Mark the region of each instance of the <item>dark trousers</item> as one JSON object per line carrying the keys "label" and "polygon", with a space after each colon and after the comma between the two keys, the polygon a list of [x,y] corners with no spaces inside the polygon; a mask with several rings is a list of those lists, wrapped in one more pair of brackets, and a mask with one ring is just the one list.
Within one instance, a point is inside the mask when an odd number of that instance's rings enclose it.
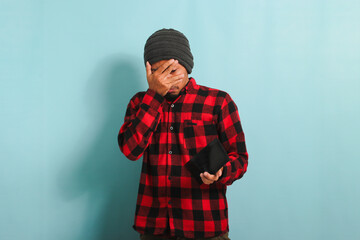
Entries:
{"label": "dark trousers", "polygon": [[[157,236],[145,234],[140,234],[140,239],[143,240],[188,240],[188,238],[175,237],[173,238],[165,238]],[[229,236],[228,238],[228,233],[226,233],[223,235],[211,238],[198,238],[194,240],[230,240]]]}

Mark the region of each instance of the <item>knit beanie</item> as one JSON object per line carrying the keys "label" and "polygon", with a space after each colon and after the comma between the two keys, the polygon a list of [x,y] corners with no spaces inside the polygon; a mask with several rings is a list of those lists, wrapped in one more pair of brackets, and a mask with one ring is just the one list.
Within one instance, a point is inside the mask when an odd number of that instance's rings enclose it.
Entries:
{"label": "knit beanie", "polygon": [[193,56],[190,50],[189,42],[183,33],[173,29],[166,29],[164,28],[153,33],[147,40],[144,49],[144,59],[145,65],[148,60],[150,64],[156,63],[161,60],[175,59],[178,60],[181,65],[185,67],[189,75],[192,71],[193,65]]}

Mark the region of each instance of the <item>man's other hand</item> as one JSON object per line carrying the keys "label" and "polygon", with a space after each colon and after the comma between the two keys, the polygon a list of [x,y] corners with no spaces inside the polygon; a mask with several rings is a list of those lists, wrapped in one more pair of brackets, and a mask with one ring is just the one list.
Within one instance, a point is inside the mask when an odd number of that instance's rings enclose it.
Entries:
{"label": "man's other hand", "polygon": [[211,174],[207,172],[201,173],[200,176],[203,182],[204,183],[208,185],[211,184],[219,179],[222,174],[223,168],[222,166],[222,168],[218,170],[218,172],[214,175]]}

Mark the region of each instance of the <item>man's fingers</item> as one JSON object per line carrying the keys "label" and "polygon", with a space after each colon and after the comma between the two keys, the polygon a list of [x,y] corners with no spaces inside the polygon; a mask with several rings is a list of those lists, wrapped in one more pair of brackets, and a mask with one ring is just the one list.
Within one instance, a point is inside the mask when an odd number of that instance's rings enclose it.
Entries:
{"label": "man's fingers", "polygon": [[169,66],[175,62],[175,60],[173,59],[171,59],[167,61],[160,66],[157,70],[158,71],[160,72],[158,73],[163,73]]}
{"label": "man's fingers", "polygon": [[163,82],[167,87],[169,90],[172,86],[176,85],[182,81],[183,81],[184,74],[181,74],[173,76],[169,78],[168,78]]}
{"label": "man's fingers", "polygon": [[179,75],[175,75],[170,77],[166,79],[166,83],[169,84],[170,84],[180,81],[178,80],[182,80],[184,78],[184,74],[177,74]]}
{"label": "man's fingers", "polygon": [[208,185],[213,183],[214,181],[207,179],[204,175],[204,173],[201,173],[200,176],[203,182]]}
{"label": "man's fingers", "polygon": [[164,70],[162,74],[165,76],[168,76],[172,71],[177,69],[178,65],[178,61],[176,59],[174,62],[167,67],[168,68]]}
{"label": "man's fingers", "polygon": [[217,181],[218,179],[217,175],[213,175],[207,172],[205,172],[204,175],[205,178],[212,181]]}

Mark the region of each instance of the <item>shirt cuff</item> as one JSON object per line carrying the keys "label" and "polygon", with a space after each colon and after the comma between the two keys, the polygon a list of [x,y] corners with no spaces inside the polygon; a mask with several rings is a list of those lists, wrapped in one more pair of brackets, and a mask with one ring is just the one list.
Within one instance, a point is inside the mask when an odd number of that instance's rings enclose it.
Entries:
{"label": "shirt cuff", "polygon": [[231,164],[231,160],[227,162],[223,167],[222,175],[219,178],[217,182],[223,183],[224,184],[226,183],[228,179],[227,175],[229,174],[227,173],[230,173],[229,176],[231,173]]}
{"label": "shirt cuff", "polygon": [[156,91],[149,88],[148,88],[143,98],[142,102],[146,104],[150,107],[156,110],[161,106],[165,99],[165,98],[158,93]]}

